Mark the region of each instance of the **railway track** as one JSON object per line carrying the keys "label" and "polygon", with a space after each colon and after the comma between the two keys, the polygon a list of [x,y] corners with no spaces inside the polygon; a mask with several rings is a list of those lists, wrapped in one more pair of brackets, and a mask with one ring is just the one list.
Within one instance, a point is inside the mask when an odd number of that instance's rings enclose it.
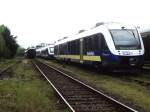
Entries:
{"label": "railway track", "polygon": [[150,67],[148,66],[143,66],[142,71],[144,73],[150,73]]}
{"label": "railway track", "polygon": [[142,72],[147,73],[149,73],[150,71],[150,61],[144,61],[144,65],[142,69]]}
{"label": "railway track", "polygon": [[[148,74],[147,73],[150,73],[150,67],[146,69],[145,67],[144,69],[145,65],[140,71],[139,69],[139,73],[145,73],[147,74],[144,74],[140,75],[142,74],[138,75],[140,74],[135,75],[134,72],[129,72],[131,73],[125,72],[126,73],[122,74],[124,72],[118,72],[117,71],[118,75],[116,75],[116,72],[112,72],[111,74],[109,73],[110,74],[106,73],[104,73],[102,74],[108,75],[113,77],[118,78],[124,81],[137,83],[138,84],[148,89],[150,89],[150,83],[148,79],[150,79],[150,75]],[[85,67],[81,66],[83,69],[93,71],[93,69],[96,71],[93,72],[99,73],[99,71],[95,70],[95,68],[94,68],[90,69],[92,68],[85,68]],[[63,72],[68,73],[72,71],[68,71],[68,72],[65,70],[61,69],[57,67],[56,68]],[[148,80],[143,80],[139,78],[144,78]],[[76,65],[75,65],[76,67],[78,66]]]}
{"label": "railway track", "polygon": [[12,64],[8,66],[7,67],[0,71],[0,76],[5,75],[3,74],[8,73],[12,71],[12,68],[13,64]]}
{"label": "railway track", "polygon": [[7,65],[7,67],[6,67],[1,70],[0,71],[0,79],[5,79],[6,77],[6,79],[12,76],[13,74],[13,67],[17,64],[21,62],[21,59],[18,59],[17,61]]}
{"label": "railway track", "polygon": [[36,60],[32,62],[40,72],[47,80],[63,100],[72,112],[137,112],[137,111],[127,106],[108,96],[99,91],[98,91],[91,87],[76,79],[75,79],[59,70],[48,65],[38,60]]}

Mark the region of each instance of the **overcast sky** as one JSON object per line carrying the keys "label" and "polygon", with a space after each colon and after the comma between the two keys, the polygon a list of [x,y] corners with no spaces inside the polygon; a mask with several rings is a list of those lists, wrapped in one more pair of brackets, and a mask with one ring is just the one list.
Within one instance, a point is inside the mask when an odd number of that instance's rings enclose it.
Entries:
{"label": "overcast sky", "polygon": [[107,21],[111,21],[127,23],[139,26],[146,28],[150,26],[150,13],[149,0],[0,0],[0,24],[4,24],[10,28],[13,35],[17,35],[18,36],[17,40],[20,45],[26,48],[29,46],[36,45],[40,43],[51,43],[60,38],[70,35],[75,34],[81,29],[87,29],[94,26],[96,22]]}

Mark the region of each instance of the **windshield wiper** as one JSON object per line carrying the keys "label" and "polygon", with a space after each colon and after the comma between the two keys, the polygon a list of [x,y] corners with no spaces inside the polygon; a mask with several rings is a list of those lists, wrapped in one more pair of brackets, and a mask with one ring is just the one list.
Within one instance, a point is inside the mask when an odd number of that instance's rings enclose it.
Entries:
{"label": "windshield wiper", "polygon": [[133,35],[131,36],[135,39],[138,44],[139,44],[139,42],[135,36],[134,32],[130,31],[132,32],[128,31],[128,29],[124,27],[122,27],[122,29],[129,33],[131,35]]}

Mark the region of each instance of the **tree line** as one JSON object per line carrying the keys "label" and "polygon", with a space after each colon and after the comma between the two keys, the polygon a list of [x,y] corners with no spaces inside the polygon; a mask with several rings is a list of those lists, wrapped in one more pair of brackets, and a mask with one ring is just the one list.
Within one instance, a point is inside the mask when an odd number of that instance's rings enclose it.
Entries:
{"label": "tree line", "polygon": [[19,46],[16,41],[16,38],[18,37],[11,35],[11,32],[9,28],[8,27],[4,25],[0,25],[0,58],[12,58],[16,55],[17,49]]}

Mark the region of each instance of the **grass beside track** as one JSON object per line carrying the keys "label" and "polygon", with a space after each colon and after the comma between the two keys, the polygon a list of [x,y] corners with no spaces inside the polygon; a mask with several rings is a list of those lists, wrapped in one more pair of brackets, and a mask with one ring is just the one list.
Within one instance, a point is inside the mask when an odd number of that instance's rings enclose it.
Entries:
{"label": "grass beside track", "polygon": [[102,90],[106,93],[111,95],[116,98],[114,99],[119,99],[120,101],[129,105],[132,105],[132,107],[140,111],[149,112],[150,112],[150,90],[147,90],[146,88],[139,85],[133,82],[128,82],[112,76],[107,74],[107,75],[103,73],[93,72],[89,70],[77,67],[77,66],[63,64],[63,65],[59,63],[56,63],[56,61],[45,61],[47,62],[51,65],[54,65],[58,67],[68,71],[68,70],[74,74],[74,77],[76,77],[81,80],[96,87],[97,89]]}
{"label": "grass beside track", "polygon": [[15,59],[0,59],[0,71],[4,69],[11,64],[15,62]]}
{"label": "grass beside track", "polygon": [[13,67],[13,77],[2,80],[0,80],[0,112],[60,112],[67,111],[67,110],[64,106],[59,103],[59,101],[55,95],[53,90],[47,82],[47,81],[42,78],[37,72],[33,70],[33,68],[31,64],[28,60],[24,60]]}

